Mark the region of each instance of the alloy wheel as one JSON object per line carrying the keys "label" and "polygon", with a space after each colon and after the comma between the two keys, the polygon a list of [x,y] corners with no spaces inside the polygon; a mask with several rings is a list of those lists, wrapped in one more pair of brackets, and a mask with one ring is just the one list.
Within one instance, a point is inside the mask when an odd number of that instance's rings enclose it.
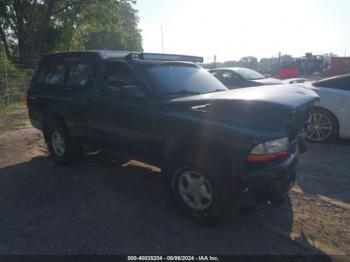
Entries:
{"label": "alloy wheel", "polygon": [[62,136],[59,131],[54,131],[51,136],[51,142],[52,148],[54,152],[58,157],[62,157],[64,155],[65,151],[65,142]]}
{"label": "alloy wheel", "polygon": [[186,170],[179,175],[178,186],[178,191],[182,199],[189,207],[198,211],[202,211],[210,207],[214,200],[214,192],[210,183],[203,175],[196,171],[190,170]]}
{"label": "alloy wheel", "polygon": [[327,116],[321,113],[317,112],[311,114],[310,122],[304,130],[304,133],[307,139],[311,140],[309,141],[320,142],[325,141],[326,139],[330,137],[333,131],[333,125],[331,119]]}

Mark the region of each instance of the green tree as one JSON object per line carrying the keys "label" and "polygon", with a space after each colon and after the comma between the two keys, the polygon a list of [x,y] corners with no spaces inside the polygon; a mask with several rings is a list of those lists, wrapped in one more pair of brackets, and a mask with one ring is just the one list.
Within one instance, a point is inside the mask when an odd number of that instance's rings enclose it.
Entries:
{"label": "green tree", "polygon": [[46,52],[59,51],[77,49],[118,49],[123,50],[128,49],[138,51],[142,50],[140,29],[137,28],[138,20],[137,12],[132,5],[136,2],[132,0],[2,0],[0,7],[0,24],[1,22],[0,34],[7,56],[19,56],[20,64],[29,65],[33,64],[38,57]]}
{"label": "green tree", "polygon": [[92,3],[79,13],[79,17],[74,26],[77,40],[84,45],[85,49],[106,49],[125,50],[142,51],[140,30],[137,28],[138,18],[135,11],[132,7],[129,1],[104,0],[103,4],[97,3]]}

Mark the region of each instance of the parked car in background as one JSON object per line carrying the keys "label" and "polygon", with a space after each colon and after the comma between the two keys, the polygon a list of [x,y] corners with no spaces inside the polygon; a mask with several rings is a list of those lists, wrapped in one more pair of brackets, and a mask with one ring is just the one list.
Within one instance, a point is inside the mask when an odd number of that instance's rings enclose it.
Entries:
{"label": "parked car in background", "polygon": [[34,76],[27,94],[27,102],[30,119],[34,127],[42,130],[52,159],[61,164],[71,163],[82,153],[81,146],[88,146],[122,154],[132,159],[140,160],[161,167],[163,174],[168,181],[176,202],[184,214],[198,222],[210,222],[221,216],[224,210],[241,194],[251,194],[257,200],[270,200],[283,197],[290,189],[296,178],[296,168],[303,128],[309,117],[308,111],[318,98],[317,94],[304,88],[271,86],[264,88],[248,88],[237,90],[229,90],[207,71],[191,61],[202,61],[196,57],[156,54],[103,51],[57,53],[44,56]]}
{"label": "parked car in background", "polygon": [[229,68],[221,68],[209,70],[210,73],[212,74],[229,89],[234,89],[238,88],[258,86],[267,85],[276,85],[284,83],[280,80],[275,78],[267,77],[253,70],[246,68],[234,67]]}
{"label": "parked car in background", "polygon": [[283,80],[283,84],[294,84],[303,83],[311,80],[308,79],[306,78],[291,78]]}
{"label": "parked car in background", "polygon": [[327,142],[332,140],[337,137],[346,138],[350,138],[350,74],[329,78],[314,82],[308,82],[304,83],[304,86],[316,92],[320,97],[320,99],[311,110],[311,118],[310,123],[305,130],[305,135],[308,140],[315,142]]}

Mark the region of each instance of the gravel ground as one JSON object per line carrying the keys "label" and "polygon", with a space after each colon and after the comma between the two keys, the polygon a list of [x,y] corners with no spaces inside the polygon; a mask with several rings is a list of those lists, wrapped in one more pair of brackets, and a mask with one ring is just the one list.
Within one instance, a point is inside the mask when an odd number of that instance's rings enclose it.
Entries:
{"label": "gravel ground", "polygon": [[[103,153],[89,156],[76,166],[70,167],[62,167],[54,163],[49,157],[40,132],[24,123],[23,126],[7,124],[0,128],[0,254],[198,254],[275,254],[288,255],[323,254],[323,261],[346,261],[350,252],[350,196],[349,192],[350,142],[342,140],[332,144],[309,144],[309,150],[301,156],[298,177],[298,183],[289,194],[289,201],[283,204],[261,204],[252,213],[230,216],[219,225],[210,228],[197,225],[180,216],[174,206],[159,169],[135,161],[131,161]],[[6,116],[6,124],[17,118],[23,120],[24,111],[18,110],[12,117]]]}

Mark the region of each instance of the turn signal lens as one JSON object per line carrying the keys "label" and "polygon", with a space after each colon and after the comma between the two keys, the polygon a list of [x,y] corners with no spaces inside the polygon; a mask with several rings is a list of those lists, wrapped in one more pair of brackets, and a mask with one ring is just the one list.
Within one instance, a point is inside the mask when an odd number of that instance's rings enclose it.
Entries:
{"label": "turn signal lens", "polygon": [[259,162],[270,161],[285,157],[288,157],[289,154],[288,151],[283,151],[281,152],[270,154],[259,155],[249,154],[247,158],[248,161]]}
{"label": "turn signal lens", "polygon": [[285,157],[288,157],[289,153],[289,140],[286,136],[282,138],[273,140],[262,143],[255,146],[251,151],[247,158],[248,161],[259,162],[266,161],[270,161]]}

